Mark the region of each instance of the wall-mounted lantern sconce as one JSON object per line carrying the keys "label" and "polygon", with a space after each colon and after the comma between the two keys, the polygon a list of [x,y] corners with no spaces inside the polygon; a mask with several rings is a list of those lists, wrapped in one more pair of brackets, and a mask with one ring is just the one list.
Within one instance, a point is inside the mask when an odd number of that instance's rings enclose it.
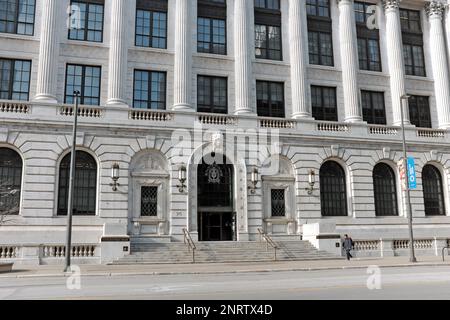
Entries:
{"label": "wall-mounted lantern sconce", "polygon": [[120,168],[118,163],[114,163],[112,167],[111,174],[111,179],[114,181],[109,185],[111,186],[113,191],[117,191],[117,187],[121,184],[118,183],[118,181],[120,177]]}
{"label": "wall-mounted lantern sconce", "polygon": [[306,188],[306,190],[308,193],[308,195],[312,195],[313,193],[314,188],[316,181],[316,175],[314,170],[310,170],[308,176],[308,178],[309,188]]}
{"label": "wall-mounted lantern sconce", "polygon": [[185,183],[187,179],[187,170],[185,166],[183,164],[179,169],[178,176],[179,182],[180,180],[180,185],[177,185],[178,188],[180,193],[182,193],[185,191],[186,185]]}
{"label": "wall-mounted lantern sconce", "polygon": [[250,181],[252,185],[248,187],[251,193],[251,194],[255,194],[256,190],[256,187],[259,180],[259,173],[257,168],[254,168],[251,174],[251,181]]}

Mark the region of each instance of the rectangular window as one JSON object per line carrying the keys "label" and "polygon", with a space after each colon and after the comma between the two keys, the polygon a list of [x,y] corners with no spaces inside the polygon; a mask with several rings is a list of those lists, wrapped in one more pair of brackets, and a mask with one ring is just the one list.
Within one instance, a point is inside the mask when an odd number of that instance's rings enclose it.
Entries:
{"label": "rectangular window", "polygon": [[0,32],[4,33],[8,33],[24,35],[34,35],[35,5],[35,0],[0,0]]}
{"label": "rectangular window", "polygon": [[358,37],[357,41],[358,45],[359,68],[362,70],[378,71],[379,73],[381,70],[381,59],[380,54],[379,39],[369,39],[361,37]]}
{"label": "rectangular window", "polygon": [[329,0],[306,0],[306,3],[307,15],[311,16],[324,17],[330,17],[330,11]]}
{"label": "rectangular window", "polygon": [[198,20],[198,32],[197,51],[203,53],[208,53],[226,55],[226,20],[199,17]]}
{"label": "rectangular window", "polygon": [[369,18],[372,14],[376,14],[375,10],[370,8],[375,5],[371,3],[359,2],[355,2],[354,6],[357,35],[358,52],[359,62],[359,69],[364,70],[382,72],[381,63],[381,59],[379,39],[379,30],[375,28],[371,30],[368,28]]}
{"label": "rectangular window", "polygon": [[330,16],[329,0],[307,0],[306,5],[307,9],[308,27],[308,39],[309,61],[310,64],[319,65],[332,66],[334,65],[333,56],[332,31],[332,22]]}
{"label": "rectangular window", "polygon": [[158,204],[157,200],[158,194],[158,188],[156,187],[150,186],[145,186],[141,187],[141,216],[143,216],[156,217],[158,212]]}
{"label": "rectangular window", "polygon": [[338,121],[337,109],[336,92],[336,88],[332,87],[315,86],[311,86],[311,90],[312,108],[313,117],[317,120],[324,121]]}
{"label": "rectangular window", "polygon": [[258,116],[269,117],[278,117],[283,118],[285,117],[284,98],[284,84],[279,82],[258,81],[256,82],[257,98],[257,112]]}
{"label": "rectangular window", "polygon": [[402,31],[403,51],[405,63],[405,72],[407,75],[420,76],[425,77],[426,73],[424,57],[423,42],[423,35],[421,25],[420,11],[400,9],[400,16]]}
{"label": "rectangular window", "polygon": [[75,96],[74,94],[75,90],[80,92],[80,104],[89,105],[100,105],[100,93],[101,71],[101,67],[97,66],[92,66],[68,64],[66,70],[65,104],[73,104]]}
{"label": "rectangular window", "polygon": [[133,108],[143,109],[166,110],[166,72],[160,72],[140,70],[134,70],[134,85],[133,104]]}
{"label": "rectangular window", "polygon": [[416,127],[427,128],[432,128],[429,101],[429,97],[425,96],[411,96],[409,100],[409,111],[411,124],[415,125]]}
{"label": "rectangular window", "polygon": [[167,12],[162,12],[152,11],[137,9],[136,14],[136,22],[135,41],[135,45],[141,47],[149,47],[163,49],[167,49]]}
{"label": "rectangular window", "polygon": [[255,8],[260,8],[274,10],[280,10],[280,1],[278,0],[255,0],[254,2]]}
{"label": "rectangular window", "polygon": [[403,46],[405,65],[405,73],[408,75],[425,76],[425,66],[424,57],[423,46],[414,45],[408,44],[404,44]]}
{"label": "rectangular window", "polygon": [[384,97],[384,93],[380,92],[368,91],[362,90],[361,92],[363,115],[363,120],[370,124],[386,125],[386,117]]}
{"label": "rectangular window", "polygon": [[420,33],[422,33],[420,14],[420,11],[403,9],[400,9],[400,15],[401,27],[403,32]]}
{"label": "rectangular window", "polygon": [[82,0],[76,1],[72,0],[71,4],[72,6],[72,10],[71,15],[72,19],[77,19],[79,14],[79,23],[75,23],[78,28],[73,28],[69,29],[69,39],[74,40],[101,42],[103,41],[103,30],[104,8],[104,0]]}
{"label": "rectangular window", "polygon": [[331,33],[326,33],[320,32],[310,31],[308,32],[309,54],[309,63],[312,64],[329,66],[333,66],[333,56],[332,37]]}
{"label": "rectangular window", "polygon": [[256,58],[260,59],[277,60],[282,61],[282,49],[281,14],[279,1],[271,0],[255,0],[255,13],[254,11],[255,19],[255,54]]}
{"label": "rectangular window", "polygon": [[256,58],[263,59],[278,60],[282,60],[281,35],[281,28],[276,26],[260,25],[255,25],[255,46]]}
{"label": "rectangular window", "polygon": [[286,213],[285,196],[285,190],[283,189],[272,189],[271,192],[271,213],[272,217],[285,217]]}
{"label": "rectangular window", "polygon": [[15,100],[28,101],[29,99],[30,78],[31,70],[31,61],[22,60],[4,59],[0,59],[0,99],[9,100]]}
{"label": "rectangular window", "polygon": [[203,76],[199,75],[197,78],[197,111],[199,112],[216,113],[227,114],[228,110],[227,105],[227,78],[221,77]]}

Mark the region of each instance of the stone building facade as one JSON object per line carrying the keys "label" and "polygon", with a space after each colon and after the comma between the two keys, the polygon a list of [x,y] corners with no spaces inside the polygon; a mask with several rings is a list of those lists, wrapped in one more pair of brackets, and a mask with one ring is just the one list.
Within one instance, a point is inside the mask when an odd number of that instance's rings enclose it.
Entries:
{"label": "stone building facade", "polygon": [[[450,18],[447,4],[441,1],[399,0],[374,1],[332,0],[228,0],[224,1],[188,0],[2,0],[0,23],[1,99],[0,106],[0,169],[7,190],[17,190],[3,197],[2,207],[14,210],[10,222],[0,226],[0,259],[34,263],[52,263],[62,256],[66,230],[66,193],[73,115],[73,90],[82,91],[77,139],[78,156],[73,242],[78,261],[107,262],[127,254],[130,244],[157,241],[182,241],[186,228],[196,240],[255,241],[260,229],[274,236],[301,236],[304,224],[336,225],[324,233],[351,234],[359,249],[369,254],[401,254],[408,245],[406,206],[398,162],[402,159],[402,111],[405,122],[409,156],[414,157],[418,188],[410,192],[418,248],[434,253],[450,240]],[[113,190],[112,169],[116,163],[119,169],[117,190]],[[212,154],[229,164],[206,163],[204,157]],[[409,104],[401,96],[410,95]]]}

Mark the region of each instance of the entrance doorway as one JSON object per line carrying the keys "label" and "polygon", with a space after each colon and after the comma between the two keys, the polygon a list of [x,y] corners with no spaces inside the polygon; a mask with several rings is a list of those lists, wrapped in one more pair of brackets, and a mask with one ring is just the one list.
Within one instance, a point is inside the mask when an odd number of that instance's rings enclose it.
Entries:
{"label": "entrance doorway", "polygon": [[197,175],[198,197],[198,211],[199,241],[231,241],[235,240],[236,222],[234,211],[233,169],[233,165],[227,164],[224,156],[212,155],[208,158],[208,161],[202,160],[198,167]]}

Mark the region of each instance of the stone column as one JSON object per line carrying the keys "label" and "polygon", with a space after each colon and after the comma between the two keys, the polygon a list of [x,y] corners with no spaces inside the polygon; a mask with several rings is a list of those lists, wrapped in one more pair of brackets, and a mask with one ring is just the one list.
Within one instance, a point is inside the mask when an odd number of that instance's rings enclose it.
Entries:
{"label": "stone column", "polygon": [[363,119],[360,104],[358,84],[357,80],[359,63],[358,62],[356,38],[356,28],[354,14],[353,0],[338,0],[340,13],[339,22],[342,73],[344,94],[345,112],[345,122],[361,122]]}
{"label": "stone column", "polygon": [[127,33],[126,6],[127,0],[111,0],[111,20],[110,43],[109,66],[108,98],[107,105],[118,105],[127,104],[126,101],[125,85],[127,76],[127,52],[128,54],[127,39],[128,35]]}
{"label": "stone column", "polygon": [[37,86],[36,95],[34,99],[40,101],[53,103],[57,103],[56,92],[56,86],[57,64],[59,52],[58,26],[57,25],[59,0],[42,0],[41,29],[38,70],[37,79]]}
{"label": "stone column", "polygon": [[400,0],[384,0],[383,2],[386,18],[386,35],[387,47],[388,61],[390,76],[391,98],[393,113],[394,125],[401,125],[401,107],[404,107],[404,118],[405,124],[410,124],[409,117],[409,111],[406,103],[401,103],[400,98],[406,93],[405,88],[405,71],[403,55],[402,35],[400,22],[399,7]]}
{"label": "stone column", "polygon": [[437,109],[439,121],[439,127],[443,129],[450,129],[450,82],[445,40],[442,19],[444,13],[445,7],[443,3],[436,1],[432,1],[426,4],[425,8],[430,24],[430,49],[433,72],[435,91]]}
{"label": "stone column", "polygon": [[250,46],[250,37],[249,33],[250,27],[250,23],[249,19],[250,11],[249,7],[251,1],[245,0],[235,0],[234,13],[235,25],[234,29],[235,49],[235,94],[236,98],[235,107],[235,114],[245,114],[252,113],[251,94],[252,72],[252,62]]}
{"label": "stone column", "polygon": [[291,70],[292,102],[292,106],[293,118],[311,118],[311,112],[308,105],[308,100],[306,75],[307,73],[305,51],[306,46],[303,40],[304,34],[308,33],[307,32],[304,27],[303,22],[306,17],[304,1],[293,0],[289,0],[289,42],[290,48]]}
{"label": "stone column", "polygon": [[191,44],[191,20],[190,11],[191,2],[186,0],[176,0],[175,40],[174,83],[174,110],[184,110],[193,111],[191,104],[191,96],[192,92],[191,79],[192,59]]}
{"label": "stone column", "polygon": [[447,47],[449,67],[450,65],[450,41],[448,41],[450,38],[450,0],[446,0],[448,1],[444,1],[447,5],[446,4],[445,17],[445,30],[447,41]]}

